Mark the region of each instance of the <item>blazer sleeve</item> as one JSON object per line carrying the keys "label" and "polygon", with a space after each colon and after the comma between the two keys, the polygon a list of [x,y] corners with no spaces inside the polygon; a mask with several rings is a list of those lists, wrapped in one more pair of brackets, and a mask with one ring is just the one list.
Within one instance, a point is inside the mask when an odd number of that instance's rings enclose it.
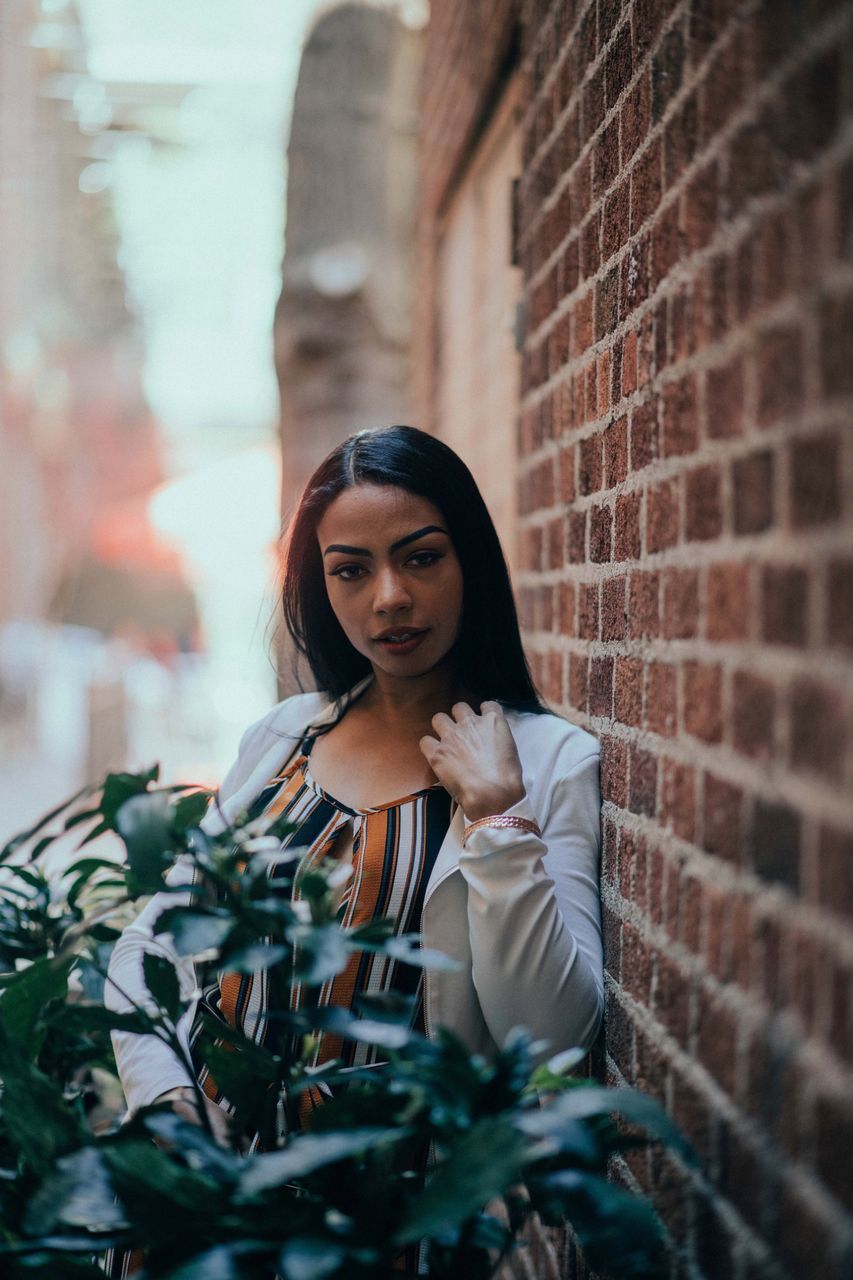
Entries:
{"label": "blazer sleeve", "polygon": [[599,748],[595,748],[568,771],[558,775],[552,789],[546,817],[534,814],[527,796],[505,812],[537,820],[542,830],[542,838],[520,829],[480,827],[471,834],[458,864],[468,887],[468,918],[474,982],[487,1027],[498,1046],[514,1026],[526,1026],[536,1038],[549,1041],[548,1055],[576,1046],[590,1048],[602,1022],[604,1003],[603,956],[599,883],[601,839]]}
{"label": "blazer sleeve", "polygon": [[[198,1003],[191,998],[196,989],[195,967],[190,959],[177,955],[171,934],[155,934],[154,926],[161,912],[169,907],[190,905],[193,896],[188,892],[159,892],[152,896],[132,923],[124,929],[111,954],[103,1002],[111,1011],[128,1012],[136,1005],[153,1010],[153,1004],[144,980],[143,957],[147,952],[169,959],[177,970],[182,995],[191,1002],[178,1022],[176,1030],[185,1054],[189,1058],[189,1033]],[[113,1031],[111,1038],[118,1071],[130,1113],[150,1104],[162,1093],[174,1087],[190,1085],[192,1080],[180,1058],[169,1047],[152,1035]],[[235,793],[250,774],[264,742],[268,740],[268,727],[274,710],[244,731],[239,745],[237,758],[224,777],[208,816],[216,823],[219,804]],[[189,860],[179,859],[167,874],[166,883],[174,889],[193,883],[193,871]]]}

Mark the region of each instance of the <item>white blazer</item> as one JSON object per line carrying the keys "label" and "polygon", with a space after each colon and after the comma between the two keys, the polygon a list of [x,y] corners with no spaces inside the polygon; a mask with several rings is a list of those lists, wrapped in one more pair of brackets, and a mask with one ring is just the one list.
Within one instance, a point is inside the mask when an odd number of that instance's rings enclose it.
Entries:
{"label": "white blazer", "polygon": [[[591,734],[555,715],[505,711],[522,764],[526,796],[506,812],[536,819],[543,837],[516,828],[478,828],[461,848],[466,816],[456,807],[426,888],[421,927],[423,946],[441,951],[460,963],[456,971],[425,971],[425,1022],[430,1036],[443,1024],[459,1035],[473,1052],[492,1054],[513,1027],[522,1025],[549,1044],[548,1055],[576,1045],[588,1050],[598,1034],[604,1007],[599,871],[601,838],[598,741]],[[216,835],[236,818],[296,753],[306,732],[335,718],[335,702],[323,693],[305,693],[286,698],[244,733],[238,752],[201,827]],[[177,966],[186,994],[196,987],[192,963],[174,953],[169,934],[154,935],[151,927],[162,909],[189,901],[189,895],[156,894],[118,940],[111,960],[105,1000],[110,1009],[127,1010],[130,1000],[147,1001],[141,961],[146,950],[167,956]],[[190,1080],[175,1055],[152,1036],[112,1033],[117,1063],[129,1108],[134,1111],[167,1090]],[[185,1048],[194,1010],[192,1005],[178,1027]],[[171,885],[183,884],[187,872],[180,863],[168,875]],[[351,700],[373,677],[369,674],[346,695]]]}

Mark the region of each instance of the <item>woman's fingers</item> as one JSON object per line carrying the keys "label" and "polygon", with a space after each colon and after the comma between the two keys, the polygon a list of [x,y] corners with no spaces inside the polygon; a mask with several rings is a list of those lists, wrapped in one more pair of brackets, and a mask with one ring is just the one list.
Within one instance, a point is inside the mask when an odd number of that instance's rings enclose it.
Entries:
{"label": "woman's fingers", "polygon": [[455,721],[459,722],[467,718],[471,718],[476,714],[472,707],[464,701],[456,702],[452,707],[451,711]]}

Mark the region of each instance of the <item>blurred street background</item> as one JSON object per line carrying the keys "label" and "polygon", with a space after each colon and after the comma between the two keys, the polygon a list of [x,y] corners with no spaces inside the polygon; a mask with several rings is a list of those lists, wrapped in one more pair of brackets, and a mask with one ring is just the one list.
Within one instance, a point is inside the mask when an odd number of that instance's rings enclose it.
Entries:
{"label": "blurred street background", "polygon": [[[276,629],[277,543],[283,516],[322,441],[315,441],[309,460],[290,458],[282,486],[281,407],[273,340],[286,234],[287,148],[305,39],[320,9],[316,0],[17,0],[0,5],[0,824],[0,841],[106,770],[161,762],[162,778],[215,784],[231,760],[242,730],[288,688]],[[369,273],[367,234],[325,238],[325,255],[311,254],[322,235],[311,202],[332,219],[360,206],[344,172],[294,217],[293,239],[304,241],[290,296],[315,328],[325,326],[321,303],[349,299]],[[379,383],[398,386],[404,260],[376,305],[385,337],[369,342]],[[363,59],[390,64],[389,40],[416,36],[426,16],[420,4],[376,6],[376,23],[361,35]],[[383,74],[365,87],[361,126],[374,134],[386,102]],[[328,374],[307,333],[296,333],[278,362],[313,361]],[[391,214],[403,222],[412,161],[404,145],[397,156],[400,178]],[[385,406],[367,378],[358,390],[363,425]],[[310,107],[311,85],[303,112],[307,147],[324,121]],[[347,425],[344,395],[325,434],[330,444]],[[351,33],[342,28],[319,60],[346,53]],[[338,82],[342,93],[358,93],[357,68]],[[385,233],[371,209],[366,210],[364,232]],[[302,392],[323,412],[324,388]]]}

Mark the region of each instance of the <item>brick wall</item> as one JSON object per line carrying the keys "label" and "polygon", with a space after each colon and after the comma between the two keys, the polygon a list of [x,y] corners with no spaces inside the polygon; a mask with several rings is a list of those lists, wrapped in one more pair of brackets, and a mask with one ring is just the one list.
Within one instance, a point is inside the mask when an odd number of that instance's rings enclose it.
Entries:
{"label": "brick wall", "polygon": [[603,1068],[609,1081],[633,1083],[661,1098],[699,1150],[702,1170],[694,1174],[658,1151],[637,1153],[613,1175],[652,1194],[674,1241],[672,1275],[740,1280],[853,1275],[853,506],[853,4],[839,0],[585,0],[509,5],[433,0],[424,107],[419,383],[424,423],[437,429],[432,391],[440,355],[429,321],[437,207],[480,126],[514,16],[519,22],[524,105],[520,240],[527,310],[518,441],[523,566],[517,581],[527,642],[541,686],[555,707],[600,736],[603,750],[603,882],[607,1001]]}

